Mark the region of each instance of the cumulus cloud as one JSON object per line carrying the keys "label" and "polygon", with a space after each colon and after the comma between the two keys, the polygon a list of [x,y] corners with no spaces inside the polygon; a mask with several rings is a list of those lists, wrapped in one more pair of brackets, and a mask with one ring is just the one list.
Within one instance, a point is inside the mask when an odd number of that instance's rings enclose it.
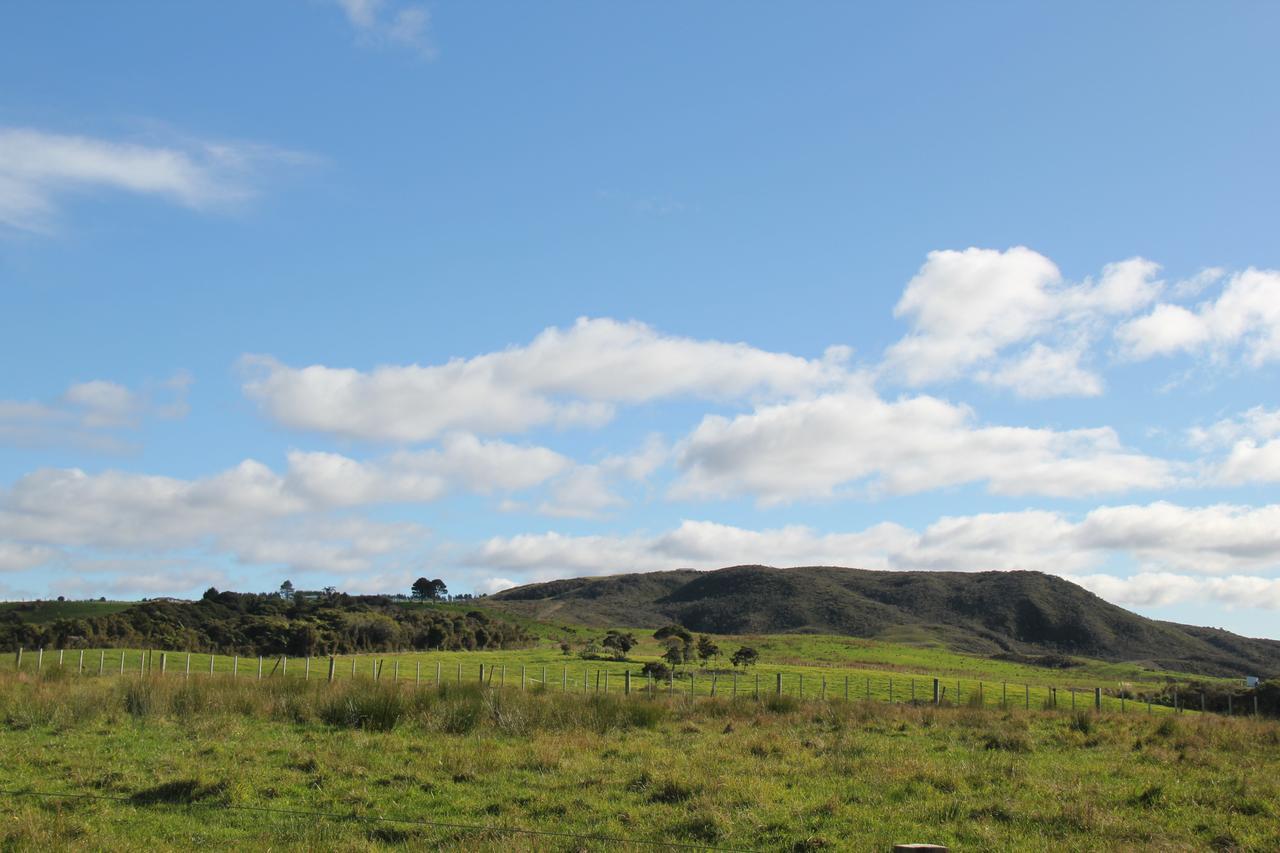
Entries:
{"label": "cumulus cloud", "polygon": [[148,383],[141,389],[132,389],[111,381],[95,380],[72,384],[58,398],[43,401],[27,400],[0,400],[0,445],[27,447],[68,446],[109,452],[125,449],[126,445],[118,436],[118,430],[136,427],[147,417],[180,417],[187,412],[186,393],[191,381],[189,374],[181,372],[160,383]]}
{"label": "cumulus cloud", "polygon": [[1238,485],[1280,482],[1280,409],[1271,410],[1258,406],[1245,411],[1234,417],[1220,420],[1207,427],[1194,427],[1188,431],[1188,439],[1193,446],[1204,449],[1230,448],[1227,458],[1211,466],[1209,482],[1220,485]]}
{"label": "cumulus cloud", "polygon": [[48,232],[55,222],[61,198],[96,191],[114,191],[159,198],[198,211],[238,204],[254,196],[253,177],[261,164],[301,160],[298,154],[258,145],[184,141],[180,144],[148,145],[47,132],[29,128],[0,128],[0,226],[32,232]]}
{"label": "cumulus cloud", "polygon": [[389,3],[384,0],[336,0],[363,43],[371,44],[388,44],[411,48],[424,58],[430,59],[436,57],[436,51],[430,39],[430,14],[424,6],[418,4],[398,3]]}
{"label": "cumulus cloud", "polygon": [[548,328],[528,345],[436,365],[382,366],[367,372],[316,365],[296,369],[264,356],[248,356],[243,363],[248,375],[243,389],[270,418],[284,426],[366,440],[409,443],[429,440],[443,433],[461,430],[487,434],[520,432],[540,425],[599,425],[611,418],[614,406],[674,398],[731,400],[754,396],[773,398],[805,393],[837,382],[843,375],[848,349],[834,347],[819,361],[747,346],[663,335],[642,323],[582,318],[568,329]]}
{"label": "cumulus cloud", "polygon": [[185,479],[117,471],[90,474],[78,469],[43,469],[24,476],[0,494],[0,567],[26,569],[54,559],[58,548],[86,548],[126,554],[167,553],[191,549],[229,555],[246,564],[288,565],[300,570],[350,573],[367,570],[378,557],[398,555],[415,546],[425,532],[416,524],[382,522],[341,514],[340,510],[362,505],[430,502],[454,490],[486,493],[527,488],[555,475],[570,465],[566,459],[546,449],[480,441],[468,436],[451,436],[436,449],[365,462],[329,453],[292,453],[283,475],[252,459],[207,478]]}
{"label": "cumulus cloud", "polygon": [[[908,320],[911,332],[887,351],[883,370],[887,375],[899,377],[912,386],[949,381],[966,376],[1008,388],[1025,397],[1095,395],[1101,391],[1101,379],[1080,366],[1083,343],[1095,336],[1100,319],[1131,314],[1153,301],[1164,285],[1155,278],[1159,266],[1140,257],[1105,266],[1101,278],[1068,285],[1052,260],[1024,246],[1003,251],[976,248],[931,252],[917,274],[910,280],[893,313]],[[1073,346],[1051,346],[1041,343],[1002,362],[1008,351],[1046,335],[1056,338],[1065,335],[1074,340]]]}
{"label": "cumulus cloud", "polygon": [[757,408],[754,412],[731,418],[708,415],[677,449],[677,464],[683,474],[671,492],[677,498],[751,495],[763,504],[835,495],[843,488],[861,484],[876,493],[905,494],[968,483],[985,483],[989,492],[1006,495],[1078,496],[1168,486],[1177,480],[1172,463],[1124,449],[1114,431],[1108,428],[1064,430],[978,425],[971,410],[926,395],[886,402],[864,383],[853,383],[842,392]]}
{"label": "cumulus cloud", "polygon": [[1171,303],[1160,303],[1150,312],[1126,323],[1116,330],[1116,338],[1124,354],[1131,359],[1140,360],[1183,353],[1206,354],[1222,361],[1238,352],[1245,365],[1256,367],[1280,359],[1280,271],[1250,268],[1227,277],[1219,296],[1191,308]]}
{"label": "cumulus cloud", "polygon": [[[784,566],[837,565],[875,569],[967,571],[1025,569],[1060,574],[1081,583],[1105,597],[1122,603],[1154,606],[1193,600],[1195,596],[1233,606],[1280,607],[1275,592],[1280,581],[1266,576],[1280,570],[1280,505],[1183,507],[1160,502],[1154,504],[1098,508],[1076,521],[1060,513],[1039,510],[944,517],[920,531],[887,522],[854,533],[821,533],[800,525],[759,531],[702,521],[685,521],[674,530],[653,535],[570,536],[555,532],[492,538],[464,558],[468,566],[526,582],[586,574],[610,574],[683,568],[710,569],[738,563]],[[1130,578],[1097,572],[1115,558],[1132,560],[1141,570]]]}

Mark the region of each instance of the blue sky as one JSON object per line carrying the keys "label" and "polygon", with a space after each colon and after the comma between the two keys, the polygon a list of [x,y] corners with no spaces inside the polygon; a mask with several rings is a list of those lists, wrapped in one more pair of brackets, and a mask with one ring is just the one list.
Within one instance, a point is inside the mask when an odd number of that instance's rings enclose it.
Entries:
{"label": "blue sky", "polygon": [[1144,614],[1280,638],[1280,247],[1275,240],[1280,187],[1275,6],[926,4],[690,5],[486,4],[303,0],[273,3],[23,5],[3,12],[0,58],[0,358],[0,595],[125,597],[295,585],[397,591],[423,573],[475,592],[548,577],[748,562],[934,569],[1032,568],[1059,573]]}

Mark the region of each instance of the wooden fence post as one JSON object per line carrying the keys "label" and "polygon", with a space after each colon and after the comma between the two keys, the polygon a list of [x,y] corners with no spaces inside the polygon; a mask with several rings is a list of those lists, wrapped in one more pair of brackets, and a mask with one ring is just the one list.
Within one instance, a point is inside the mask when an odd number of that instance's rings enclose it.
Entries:
{"label": "wooden fence post", "polygon": [[421,681],[421,661],[415,661],[415,686],[419,685]]}
{"label": "wooden fence post", "polygon": [[689,693],[691,702],[695,698],[695,675],[692,671],[690,674],[690,689]]}
{"label": "wooden fence post", "polygon": [[327,680],[329,684],[334,681],[335,675],[336,659],[334,655],[329,656],[328,676]]}
{"label": "wooden fence post", "polygon": [[263,659],[261,655],[258,658],[258,665],[257,676],[260,681],[263,676]]}
{"label": "wooden fence post", "polygon": [[866,698],[869,702],[871,698],[871,678],[868,676],[866,679]]}
{"label": "wooden fence post", "polygon": [[933,678],[933,705],[939,705],[941,700],[940,689],[940,682],[938,678]]}
{"label": "wooden fence post", "polygon": [[105,664],[105,649],[100,651],[100,661],[98,674],[101,676],[104,674]]}
{"label": "wooden fence post", "polygon": [[38,651],[37,664],[37,674],[42,670],[43,647],[39,647]]}
{"label": "wooden fence post", "polygon": [[64,659],[64,649],[58,649],[58,666],[60,669],[63,665]]}
{"label": "wooden fence post", "polygon": [[78,673],[83,674],[84,664],[84,649],[79,649]]}
{"label": "wooden fence post", "polygon": [[913,677],[910,681],[910,691],[911,701],[913,705],[916,700],[915,680]]}
{"label": "wooden fence post", "polygon": [[167,653],[162,651],[161,660],[161,664],[160,673],[163,677],[166,671],[167,661]]}
{"label": "wooden fence post", "polygon": [[23,647],[19,646],[16,654],[15,671],[20,671],[21,667],[23,651]]}
{"label": "wooden fence post", "polygon": [[1228,706],[1228,716],[1233,716],[1233,694],[1229,693],[1227,694]]}
{"label": "wooden fence post", "polygon": [[801,700],[804,698],[804,690],[803,673],[800,673],[798,683],[798,695]]}
{"label": "wooden fence post", "polygon": [[754,677],[754,689],[755,699],[758,701],[760,697],[760,677],[758,671]]}
{"label": "wooden fence post", "polygon": [[1253,695],[1253,706],[1254,716],[1257,717],[1259,713],[1258,706],[1258,699],[1257,688],[1255,687],[1255,691]]}
{"label": "wooden fence post", "polygon": [[567,693],[567,665],[562,668],[562,693]]}
{"label": "wooden fence post", "polygon": [[523,663],[521,666],[521,692],[526,692],[526,667]]}
{"label": "wooden fence post", "polygon": [[438,689],[441,685],[441,662],[437,661],[436,672],[435,685]]}
{"label": "wooden fence post", "polygon": [[462,664],[458,662],[457,669],[457,683],[461,684],[462,680]]}
{"label": "wooden fence post", "polygon": [[1101,711],[1102,707],[1102,693],[1100,687],[1095,687],[1095,692],[1094,701],[1096,711]]}
{"label": "wooden fence post", "polygon": [[631,674],[629,669],[624,672],[624,695],[629,696],[631,691]]}
{"label": "wooden fence post", "polygon": [[189,679],[190,673],[191,654],[189,652],[186,657],[185,668],[184,673],[184,677]]}
{"label": "wooden fence post", "polygon": [[398,683],[399,662],[398,657],[393,663],[393,682]]}
{"label": "wooden fence post", "polygon": [[736,700],[738,689],[738,674],[736,670],[732,673],[732,698]]}
{"label": "wooden fence post", "polygon": [[1205,693],[1202,691],[1200,695],[1200,699],[1201,711],[1203,714],[1206,710],[1206,700]]}
{"label": "wooden fence post", "polygon": [[1025,693],[1024,702],[1024,706],[1025,710],[1029,710],[1029,684],[1024,684]]}
{"label": "wooden fence post", "polygon": [[782,673],[778,672],[776,675],[776,694],[781,696],[782,692]]}
{"label": "wooden fence post", "polygon": [[281,676],[283,677],[287,675],[287,656],[283,655],[282,654],[280,664]]}
{"label": "wooden fence post", "polygon": [[714,697],[716,693],[717,675],[713,670],[710,691],[710,696]]}
{"label": "wooden fence post", "polygon": [[233,679],[237,677],[238,673],[238,655],[233,655],[233,660],[232,675]]}
{"label": "wooden fence post", "polygon": [[888,682],[888,700],[891,705],[893,702],[893,679],[889,677]]}
{"label": "wooden fence post", "polygon": [[124,648],[123,650],[122,648],[120,656],[120,666],[119,671],[122,676],[125,672],[125,663],[126,657]]}

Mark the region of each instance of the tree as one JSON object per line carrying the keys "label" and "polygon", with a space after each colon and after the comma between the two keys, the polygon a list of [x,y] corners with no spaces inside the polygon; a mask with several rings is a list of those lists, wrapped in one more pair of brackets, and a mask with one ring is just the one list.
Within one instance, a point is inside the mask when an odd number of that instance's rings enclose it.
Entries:
{"label": "tree", "polygon": [[641,675],[652,677],[655,681],[659,682],[668,680],[672,674],[672,670],[667,664],[660,661],[649,661],[644,664],[641,671]]}
{"label": "tree", "polygon": [[666,650],[662,657],[673,668],[677,667],[686,660],[684,645],[678,638],[673,637],[669,637],[666,642]]}
{"label": "tree", "polygon": [[612,650],[616,659],[625,660],[628,652],[637,644],[636,638],[631,633],[624,633],[616,629],[610,629],[602,642],[605,647]]}
{"label": "tree", "polygon": [[759,654],[754,648],[744,646],[735,651],[731,657],[731,662],[734,667],[742,666],[744,669],[758,662]]}
{"label": "tree", "polygon": [[288,599],[292,597],[294,590],[294,586],[290,580],[286,579],[280,586],[279,591],[279,595],[281,598]]}
{"label": "tree", "polygon": [[429,580],[424,577],[420,577],[411,585],[411,596],[416,600],[442,600],[448,593],[447,587],[443,581],[439,579]]}
{"label": "tree", "polygon": [[655,639],[669,641],[673,639],[679,642],[682,648],[682,662],[686,662],[692,659],[694,643],[692,634],[680,625],[672,623],[657,630],[654,634]]}
{"label": "tree", "polygon": [[704,663],[710,659],[719,656],[721,650],[708,635],[703,634],[699,636],[697,643],[697,653],[699,657]]}

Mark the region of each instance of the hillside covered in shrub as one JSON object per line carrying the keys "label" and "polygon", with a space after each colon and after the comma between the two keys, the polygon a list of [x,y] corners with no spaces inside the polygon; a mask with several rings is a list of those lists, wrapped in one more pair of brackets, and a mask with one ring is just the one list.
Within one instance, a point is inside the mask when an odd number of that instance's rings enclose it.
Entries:
{"label": "hillside covered in shrub", "polygon": [[1112,661],[1134,661],[1157,668],[1206,674],[1270,676],[1280,674],[1280,641],[1244,638],[1226,631],[1152,620],[1123,609],[1062,578],[1030,571],[953,572],[875,571],[836,567],[775,568],[762,566],[736,566],[708,572],[685,570],[559,580],[513,588],[489,597],[486,605],[536,619],[555,619],[602,627],[622,624],[638,628],[656,627],[675,622],[695,631],[731,634],[805,632],[897,640],[908,638],[940,642],[956,650],[978,654],[1071,654]]}
{"label": "hillside covered in shrub", "polygon": [[384,596],[350,596],[342,593],[284,598],[278,595],[210,591],[197,601],[146,601],[111,614],[60,619],[44,624],[27,624],[15,610],[0,614],[0,648],[150,647],[199,652],[254,655],[311,655],[404,650],[461,650],[514,648],[528,645],[533,639],[520,626],[491,614],[452,607],[409,603]]}

